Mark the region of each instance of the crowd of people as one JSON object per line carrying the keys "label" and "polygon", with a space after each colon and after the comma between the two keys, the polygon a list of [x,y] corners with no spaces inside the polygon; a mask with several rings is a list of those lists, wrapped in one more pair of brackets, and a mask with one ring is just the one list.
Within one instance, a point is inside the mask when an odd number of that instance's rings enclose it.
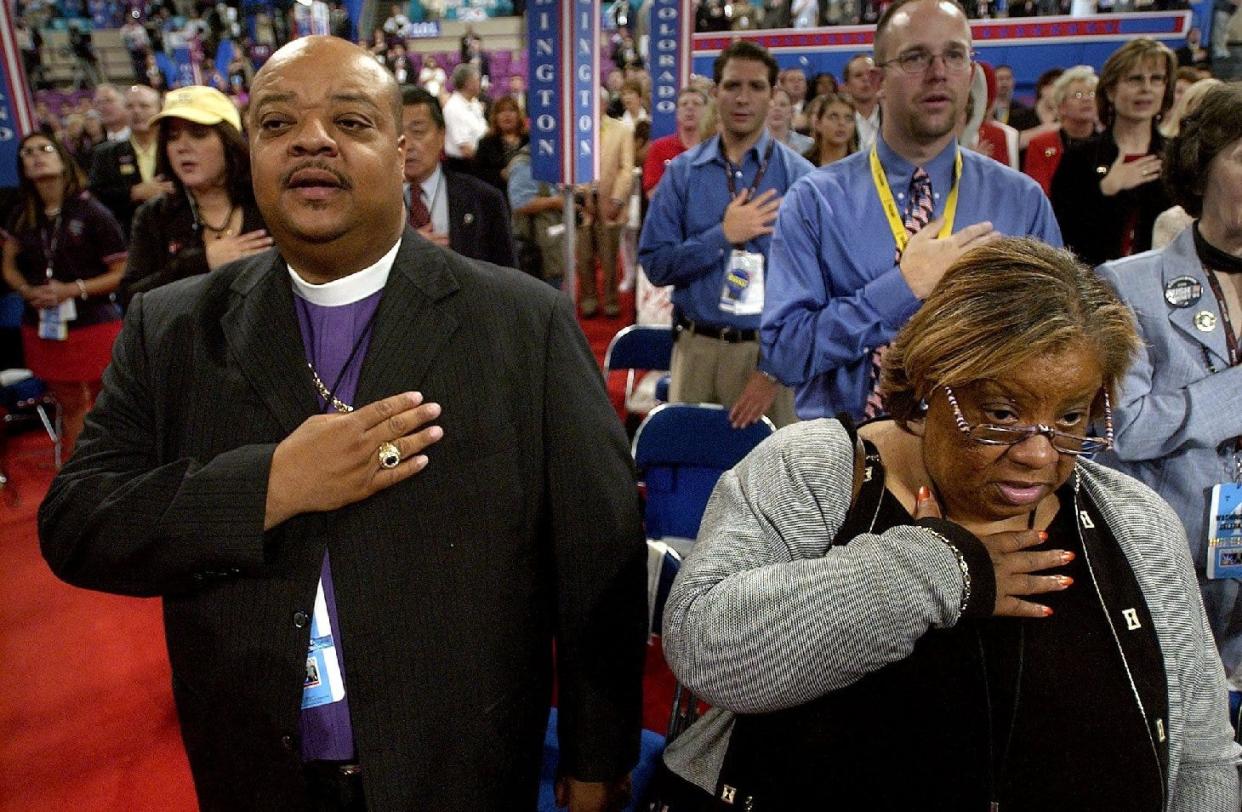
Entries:
{"label": "crowd of people", "polygon": [[[742,31],[755,29],[812,28],[821,26],[875,24],[890,4],[889,0],[740,0],[736,3],[725,0],[695,0],[696,32]],[[962,5],[969,17],[975,19],[1064,15],[1083,16],[1093,14],[1182,9],[1189,8],[1188,0],[1156,0],[1138,4],[1133,0],[972,0]]]}
{"label": "crowd of people", "polygon": [[[840,77],[781,67],[765,48],[739,39],[676,96],[676,132],[651,140],[650,76],[621,37],[602,85],[598,182],[574,189],[573,222],[563,220],[564,191],[532,177],[524,82],[486,89],[481,48],[467,42],[454,70],[412,65],[399,42],[309,36],[284,47],[257,75],[245,110],[215,87],[100,86],[71,129],[26,135],[19,152],[20,197],[4,224],[3,278],[25,301],[25,357],[62,402],[69,459],[40,514],[44,553],[61,578],[96,589],[167,596],[176,696],[199,796],[215,805],[328,796],[332,808],[411,797],[433,809],[506,809],[532,791],[554,639],[564,765],[559,796],[576,810],[621,808],[636,753],[643,594],[641,537],[624,440],[574,318],[622,317],[628,287],[664,292],[663,306],[636,315],[675,328],[669,400],[721,404],[737,428],[768,418],[782,431],[721,480],[665,610],[663,647],[676,676],[713,708],[668,747],[657,791],[671,810],[709,809],[716,799],[768,810],[811,806],[984,808],[1238,809],[1240,750],[1227,720],[1227,689],[1242,690],[1242,599],[1237,578],[1208,576],[1211,489],[1242,482],[1242,353],[1242,86],[1213,79],[1208,63],[1143,37],[1122,44],[1099,69],[1075,65],[1040,76],[1031,106],[1016,98],[1013,69],[976,62],[965,8],[937,0],[895,0],[880,13],[873,50],[851,57]],[[350,650],[350,668],[296,702],[312,616],[316,652]],[[411,673],[435,701],[411,710],[393,686]],[[918,751],[907,781],[890,780],[893,752]],[[386,560],[382,574],[355,542],[379,534]],[[419,632],[383,631],[393,616]],[[910,703],[911,685],[937,700]],[[429,763],[455,777],[429,780]]]}

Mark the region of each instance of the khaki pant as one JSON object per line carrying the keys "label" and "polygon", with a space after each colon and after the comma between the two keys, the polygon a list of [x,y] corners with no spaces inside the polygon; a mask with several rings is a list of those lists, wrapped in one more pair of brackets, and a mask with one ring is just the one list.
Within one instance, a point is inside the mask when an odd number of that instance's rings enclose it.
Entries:
{"label": "khaki pant", "polygon": [[[622,224],[610,225],[596,218],[591,225],[578,228],[575,248],[579,291],[579,304],[584,314],[591,314],[597,309],[599,298],[603,299],[604,308],[608,315],[615,315],[618,309],[617,268]],[[597,297],[596,285],[595,261],[598,257],[603,275],[603,288]]]}
{"label": "khaki pant", "polygon": [[[740,397],[751,375],[756,369],[759,356],[759,341],[733,343],[684,331],[679,334],[672,353],[669,398],[670,402],[718,403],[728,408]],[[789,387],[780,386],[772,406],[766,414],[779,429],[796,421],[793,392]]]}

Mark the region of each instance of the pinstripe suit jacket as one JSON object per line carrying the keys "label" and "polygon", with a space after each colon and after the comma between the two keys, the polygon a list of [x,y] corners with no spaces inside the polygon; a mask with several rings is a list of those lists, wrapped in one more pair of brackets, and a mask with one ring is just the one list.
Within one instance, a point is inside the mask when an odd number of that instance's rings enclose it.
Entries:
{"label": "pinstripe suit jacket", "polygon": [[434,246],[407,229],[381,302],[355,400],[362,404],[415,388],[443,406],[444,438],[429,450],[430,465],[416,476],[362,502],[328,513],[300,515],[263,533],[267,477],[274,446],[317,410],[284,263],[275,251],[136,297],[77,452],[54,482],[39,516],[43,552],[57,575],[80,586],[133,595],[162,595],[177,708],[201,804],[208,809],[296,809],[304,802],[297,736],[309,628],[294,615],[311,611],[324,549],[330,549],[355,738],[371,809],[497,810],[534,808],[555,644],[563,770],[588,781],[620,776],[636,762],[645,620],[644,552],[627,445],[567,299],[516,272],[476,263]]}
{"label": "pinstripe suit jacket", "polygon": [[[906,657],[926,631],[958,623],[962,573],[950,548],[929,529],[907,525],[857,537],[846,546],[830,546],[848,512],[854,466],[854,447],[837,421],[821,419],[783,428],[722,477],[709,501],[697,544],[683,566],[665,607],[663,645],[672,671],[701,698],[730,712],[759,713],[799,706]],[[1168,506],[1143,484],[1087,460],[1078,466],[1083,487],[1105,518],[1144,593],[1165,661],[1168,694],[1168,809],[1183,812],[1235,812],[1239,802],[1238,750],[1228,723],[1224,676],[1199,599],[1194,572],[1179,522]],[[712,793],[732,727],[727,711],[715,710],[673,743],[665,757],[674,771]]]}

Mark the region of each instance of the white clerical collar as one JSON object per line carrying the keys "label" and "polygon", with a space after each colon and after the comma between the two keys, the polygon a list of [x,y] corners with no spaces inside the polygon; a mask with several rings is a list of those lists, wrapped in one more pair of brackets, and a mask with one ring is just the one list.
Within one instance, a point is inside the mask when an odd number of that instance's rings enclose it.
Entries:
{"label": "white clerical collar", "polygon": [[374,264],[369,267],[336,280],[321,284],[313,284],[306,281],[289,265],[288,270],[295,294],[314,305],[332,307],[352,304],[383,290],[401,243],[399,238],[389,251]]}

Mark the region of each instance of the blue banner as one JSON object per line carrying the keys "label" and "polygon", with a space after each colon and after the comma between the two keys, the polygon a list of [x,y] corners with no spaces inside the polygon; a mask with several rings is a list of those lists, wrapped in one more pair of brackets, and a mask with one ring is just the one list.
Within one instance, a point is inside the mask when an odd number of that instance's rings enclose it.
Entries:
{"label": "blue banner", "polygon": [[648,48],[649,70],[652,82],[651,139],[673,134],[676,129],[676,110],[677,94],[689,81],[691,54],[691,38],[695,15],[678,0],[654,0],[651,7],[650,34]]}
{"label": "blue banner", "polygon": [[533,178],[550,183],[561,183],[567,174],[564,167],[561,132],[562,104],[566,95],[563,88],[558,87],[558,79],[567,73],[561,68],[563,41],[562,32],[567,26],[556,0],[529,0],[527,7],[528,72],[529,76],[528,111],[530,122],[531,169]]}
{"label": "blue banner", "polygon": [[560,3],[555,0],[529,0],[527,8],[528,72],[529,76],[528,113],[530,119],[532,176],[537,180],[555,184],[593,183],[598,173],[597,122],[599,114],[599,0],[572,0]]}
{"label": "blue banner", "polygon": [[572,184],[594,183],[599,173],[598,139],[597,124],[600,114],[599,105],[600,83],[600,0],[573,0],[573,48],[572,123],[568,151],[574,156]]}
{"label": "blue banner", "polygon": [[17,147],[19,139],[34,129],[34,113],[27,80],[20,56],[21,49],[19,45],[12,15],[12,5],[6,2],[0,2],[0,187],[16,187],[19,181],[17,172],[18,160]]}

